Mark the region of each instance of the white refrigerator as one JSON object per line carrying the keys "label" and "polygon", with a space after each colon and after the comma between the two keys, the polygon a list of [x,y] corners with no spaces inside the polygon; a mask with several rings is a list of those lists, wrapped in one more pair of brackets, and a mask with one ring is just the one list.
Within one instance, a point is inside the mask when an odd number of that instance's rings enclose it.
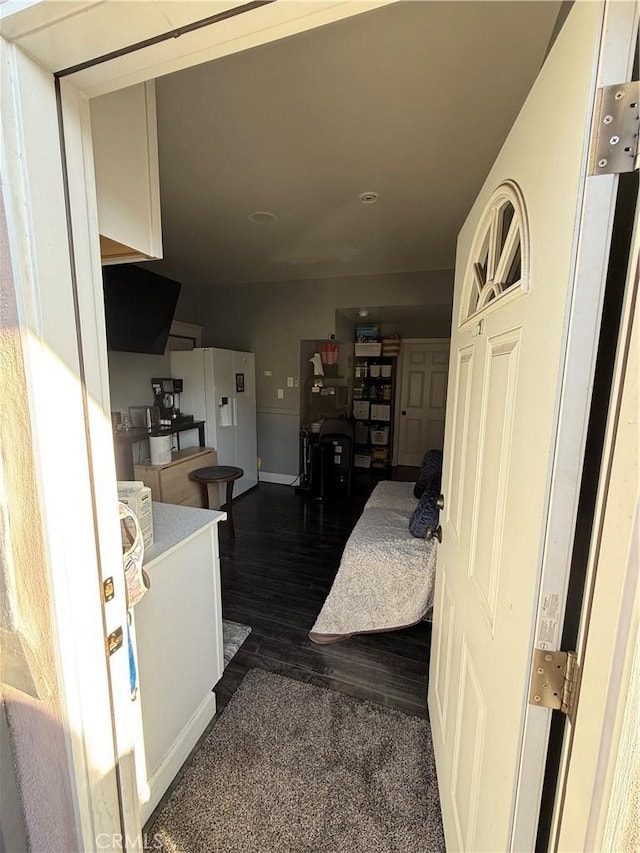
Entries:
{"label": "white refrigerator", "polygon": [[[218,451],[218,464],[238,466],[243,469],[245,475],[234,483],[234,497],[257,485],[257,452],[255,354],[216,348],[198,348],[191,351],[173,351],[170,355],[172,377],[183,379],[183,392],[180,398],[180,409],[183,414],[192,414],[195,420],[205,420],[205,445]],[[181,447],[188,447],[197,444],[193,432],[181,433]]]}

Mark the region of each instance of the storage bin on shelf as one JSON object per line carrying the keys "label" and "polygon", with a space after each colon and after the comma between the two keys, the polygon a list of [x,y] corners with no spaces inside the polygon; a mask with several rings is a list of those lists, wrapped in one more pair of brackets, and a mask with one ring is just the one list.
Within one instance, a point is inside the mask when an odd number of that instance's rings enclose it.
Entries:
{"label": "storage bin on shelf", "polygon": [[353,414],[354,418],[362,420],[367,420],[369,417],[370,405],[368,400],[354,400],[353,405]]}
{"label": "storage bin on shelf", "polygon": [[378,342],[369,342],[367,343],[355,343],[354,348],[354,353],[356,357],[380,357],[382,350],[382,343]]}
{"label": "storage bin on shelf", "polygon": [[354,467],[359,468],[371,468],[372,462],[372,455],[369,453],[356,453],[354,457]]}
{"label": "storage bin on shelf", "polygon": [[383,427],[381,428],[372,428],[370,431],[371,440],[371,444],[376,445],[387,445],[389,438],[389,427]]}
{"label": "storage bin on shelf", "polygon": [[389,458],[389,449],[386,447],[375,447],[371,453],[371,466],[377,468],[387,467]]}
{"label": "storage bin on shelf", "polygon": [[391,405],[384,403],[380,404],[372,403],[370,410],[370,417],[372,420],[389,422],[391,419]]}
{"label": "storage bin on shelf", "polygon": [[401,340],[399,336],[389,336],[391,337],[384,338],[381,345],[382,349],[382,354],[385,356],[398,356],[400,352]]}

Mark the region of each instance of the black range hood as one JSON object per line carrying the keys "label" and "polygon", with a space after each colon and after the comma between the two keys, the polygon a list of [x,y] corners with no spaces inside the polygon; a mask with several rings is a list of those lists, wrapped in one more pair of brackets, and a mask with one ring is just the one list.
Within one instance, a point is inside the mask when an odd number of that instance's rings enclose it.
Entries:
{"label": "black range hood", "polygon": [[108,350],[152,354],[164,354],[181,287],[180,283],[131,264],[103,266],[103,281],[107,344]]}

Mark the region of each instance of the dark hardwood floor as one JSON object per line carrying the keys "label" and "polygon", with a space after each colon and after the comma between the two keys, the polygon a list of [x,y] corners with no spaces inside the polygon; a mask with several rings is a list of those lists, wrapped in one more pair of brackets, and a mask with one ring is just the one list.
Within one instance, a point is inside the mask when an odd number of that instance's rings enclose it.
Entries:
{"label": "dark hardwood floor", "polygon": [[[342,642],[325,646],[314,645],[307,636],[320,610],[337,571],[343,547],[377,479],[364,470],[355,477],[350,498],[340,494],[322,504],[288,486],[262,484],[233,503],[237,540],[230,540],[224,523],[220,527],[220,537],[223,618],[250,625],[253,631],[231,662],[215,690],[221,712],[249,668],[257,667],[379,703],[418,716],[425,717],[431,623],[424,622],[403,631],[357,636]],[[394,470],[397,479],[415,479],[415,469]]]}

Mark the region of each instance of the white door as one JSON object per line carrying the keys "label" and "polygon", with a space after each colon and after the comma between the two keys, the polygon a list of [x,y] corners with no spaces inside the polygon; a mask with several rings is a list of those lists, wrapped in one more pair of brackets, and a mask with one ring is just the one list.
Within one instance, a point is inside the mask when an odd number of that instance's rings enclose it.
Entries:
{"label": "white door", "polygon": [[532,646],[556,648],[562,617],[607,253],[615,179],[609,176],[584,177],[595,87],[615,69],[626,81],[632,57],[633,3],[607,6],[609,28],[598,68],[603,12],[601,3],[575,4],[460,234],[458,244],[443,473],[443,542],[439,548],[429,693],[429,704],[446,840],[451,851],[534,849],[550,712],[527,704]]}
{"label": "white door", "polygon": [[398,432],[398,447],[396,465],[420,466],[425,452],[433,448],[442,450],[443,444],[449,353],[449,341],[404,341],[402,344]]}

